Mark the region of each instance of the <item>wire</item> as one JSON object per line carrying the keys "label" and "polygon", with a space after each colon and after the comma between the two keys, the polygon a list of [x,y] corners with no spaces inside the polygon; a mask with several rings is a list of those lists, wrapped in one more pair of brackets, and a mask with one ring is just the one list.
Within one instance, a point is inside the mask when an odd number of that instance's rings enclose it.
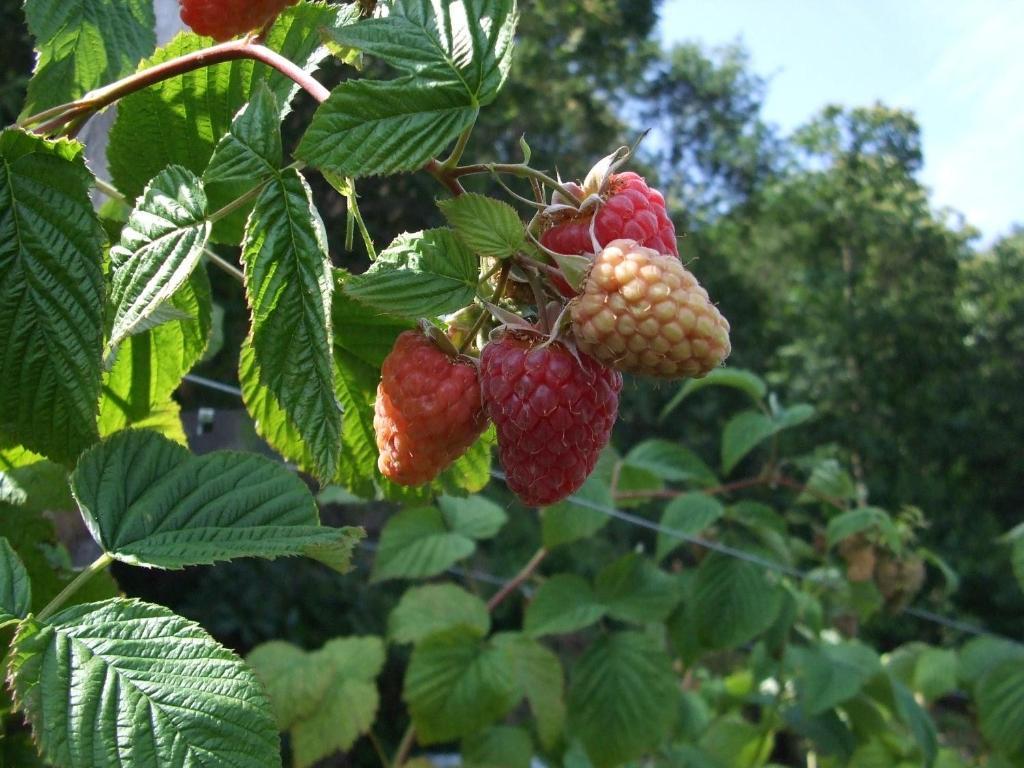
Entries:
{"label": "wire", "polygon": [[[570,495],[564,501],[572,505],[596,511],[631,525],[649,530],[731,557],[801,580],[816,582],[830,588],[835,588],[832,582],[827,580],[821,575],[806,571],[730,546],[658,524],[643,517],[597,503],[576,495]],[[904,614],[956,631],[975,636],[995,638],[1015,643],[1020,642],[961,620],[947,617],[929,610],[915,607],[904,608]],[[237,387],[190,374],[183,378],[198,386],[241,397],[243,392]],[[504,584],[507,580],[485,572],[468,571],[454,567],[446,570],[462,578],[471,578],[491,584]],[[490,476],[505,483],[506,477],[503,472],[492,471]],[[360,545],[367,549],[376,549],[376,544],[368,541]]]}

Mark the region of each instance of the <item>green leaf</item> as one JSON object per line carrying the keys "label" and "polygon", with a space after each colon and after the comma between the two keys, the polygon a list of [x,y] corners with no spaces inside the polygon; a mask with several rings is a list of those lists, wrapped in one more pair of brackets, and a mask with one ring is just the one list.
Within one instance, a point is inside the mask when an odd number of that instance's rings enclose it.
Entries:
{"label": "green leaf", "polygon": [[34,74],[30,82],[24,111],[26,115],[75,100],[86,92],[119,79],[132,73],[142,58],[152,53],[156,43],[153,3],[147,0],[82,0],[70,3],[65,0],[25,0],[25,15],[30,31],[36,39],[37,58]]}
{"label": "green leaf", "polygon": [[463,242],[475,253],[483,257],[498,258],[508,258],[520,251],[525,245],[524,225],[512,205],[478,194],[468,193],[437,203],[440,209]]}
{"label": "green leaf", "polygon": [[187,281],[171,298],[169,304],[186,319],[170,321],[126,339],[120,346],[112,369],[104,374],[98,424],[102,438],[129,426],[152,428],[185,444],[177,404],[170,399],[183,377],[202,357],[207,347],[212,323],[212,304],[210,284],[205,268],[200,263]]}
{"label": "green leaf", "polygon": [[[218,141],[228,130],[235,115],[248,98],[254,71],[253,61],[243,60],[224,63],[179,75],[127,96],[119,102],[117,118],[111,130],[107,154],[114,185],[130,199],[138,198],[148,181],[169,165],[179,165],[198,175],[204,171]],[[206,48],[210,40],[183,32],[143,63],[142,68],[146,69]]]}
{"label": "green leaf", "polygon": [[602,618],[608,610],[598,600],[590,586],[583,578],[575,574],[558,574],[543,582],[526,608],[524,620],[524,630],[531,638],[552,634],[568,634],[590,626]]}
{"label": "green leaf", "polygon": [[[258,185],[276,175],[283,162],[283,152],[280,126],[280,108],[268,86],[261,82],[256,85],[251,99],[234,118],[230,130],[219,142],[203,175],[203,183],[210,200],[209,211],[214,212],[243,197]],[[241,242],[246,221],[253,206],[251,202],[214,225],[213,239],[233,245]]]}
{"label": "green leaf", "polygon": [[490,630],[490,617],[486,606],[480,598],[453,584],[437,584],[411,588],[406,591],[388,617],[388,634],[390,641],[398,643],[417,643],[430,636],[458,627],[466,628],[483,638]]}
{"label": "green leaf", "polygon": [[321,479],[333,479],[339,460],[341,436],[341,407],[334,392],[333,338],[330,320],[333,279],[323,224],[315,210],[308,185],[297,171],[285,172],[261,194],[248,224],[242,256],[246,277],[246,291],[252,313],[252,347],[261,382],[267,386],[307,444]]}
{"label": "green leaf", "polygon": [[296,152],[298,158],[321,170],[353,178],[418,169],[441,152],[476,121],[479,107],[461,87],[450,85],[425,85],[411,79],[384,82],[360,80],[344,81],[318,109]]}
{"label": "green leaf", "polygon": [[[672,500],[665,508],[660,523],[663,528],[674,530],[687,536],[695,536],[706,530],[723,516],[725,511],[721,503],[716,498],[698,492],[681,495]],[[656,559],[660,561],[678,547],[685,543],[684,539],[659,532],[657,538]]]}
{"label": "green leaf", "polygon": [[445,495],[440,497],[437,503],[443,514],[448,525],[453,532],[476,540],[490,539],[497,535],[507,521],[507,515],[497,504],[481,496],[455,497]]}
{"label": "green leaf", "polygon": [[332,33],[335,42],[380,58],[395,68],[435,85],[444,84],[460,88],[482,105],[491,103],[509,74],[517,19],[515,0],[478,0],[472,3],[455,3],[450,0],[397,0],[386,18],[370,19]]}
{"label": "green leaf", "polygon": [[579,540],[588,538],[607,525],[610,518],[606,513],[584,505],[589,502],[596,506],[607,509],[612,507],[613,503],[607,479],[595,472],[584,484],[574,497],[542,509],[542,538],[544,546],[549,549]]}
{"label": "green leaf", "polygon": [[272,641],[260,645],[253,649],[245,659],[262,684],[268,696],[278,729],[282,731],[288,730],[296,721],[313,715],[320,706],[333,681],[333,675],[326,670],[322,659],[290,643],[282,641]]}
{"label": "green leaf", "polygon": [[797,503],[804,504],[821,503],[822,496],[834,499],[851,500],[855,497],[856,491],[853,480],[849,474],[835,459],[826,459],[815,466],[806,483],[805,488],[797,498]]}
{"label": "green leaf", "polygon": [[876,530],[883,535],[884,539],[888,542],[899,538],[891,518],[885,510],[875,507],[861,507],[843,512],[829,520],[827,528],[827,538],[828,546],[832,547],[845,539],[862,532]]}
{"label": "green leaf", "polygon": [[422,507],[403,510],[389,520],[382,531],[371,580],[380,581],[392,578],[419,578],[432,576],[442,572],[475,551],[474,539],[448,529],[440,511],[432,507]]}
{"label": "green leaf", "polygon": [[201,628],[161,607],[132,600],[118,599],[66,609],[44,624],[34,620],[23,622],[14,641],[9,673],[17,706],[26,714],[42,752],[50,762],[69,768],[147,768],[157,765],[179,768],[201,764],[261,768],[278,764],[279,742],[263,689],[243,662],[208,636]]}
{"label": "green leaf", "polygon": [[426,639],[415,647],[405,676],[403,698],[408,706],[421,744],[428,745],[469,735],[495,722],[511,710],[522,695],[509,652],[504,646],[482,640],[470,629],[458,628]]}
{"label": "green leaf", "polygon": [[563,733],[566,715],[564,695],[564,675],[561,663],[557,655],[534,640],[518,633],[502,633],[494,637],[493,644],[507,651],[513,665],[515,678],[523,689],[533,715],[540,741],[549,750],[558,743]]}
{"label": "green leaf", "polygon": [[705,558],[698,569],[694,589],[694,613],[696,617],[698,635],[706,646],[713,649],[725,649],[740,646],[768,629],[777,615],[781,601],[779,590],[767,580],[763,568],[751,563],[713,552]]}
{"label": "green leaf", "polygon": [[718,485],[718,479],[714,472],[694,453],[688,449],[671,441],[660,439],[645,440],[633,448],[623,460],[626,465],[647,471],[661,479],[670,482],[687,482],[707,486]]}
{"label": "green leaf", "polygon": [[369,731],[376,717],[379,700],[375,679],[382,669],[385,658],[383,643],[376,637],[348,637],[331,640],[318,651],[307,653],[287,643],[273,642],[257,647],[247,659],[266,688],[273,704],[279,729],[290,730],[294,761],[297,767],[306,768],[336,752],[349,750],[360,735]]}
{"label": "green leaf", "polygon": [[1000,751],[1011,754],[1024,750],[1024,659],[1011,659],[998,662],[979,679],[974,689],[981,729],[987,740]]}
{"label": "green leaf", "polygon": [[493,726],[483,731],[464,738],[461,750],[463,763],[466,768],[529,768],[533,755],[533,743],[528,732],[520,728],[509,726]]}
{"label": "green leaf", "polygon": [[621,621],[643,624],[664,621],[679,601],[681,596],[672,577],[660,570],[649,560],[635,553],[629,553],[608,565],[598,573],[595,583],[595,592],[598,600],[605,605],[610,616]]}
{"label": "green leaf", "polygon": [[454,488],[464,493],[473,494],[481,492],[491,481],[492,453],[497,440],[495,427],[491,425],[470,449],[450,467],[442,473],[440,480],[446,489]]}
{"label": "green leaf", "polygon": [[918,703],[909,689],[889,676],[889,680],[891,687],[893,708],[898,718],[907,727],[918,746],[923,759],[923,763],[926,768],[930,768],[935,761],[938,749],[938,738],[935,725],[929,715]]}
{"label": "green leaf", "polygon": [[930,701],[937,699],[957,689],[958,685],[959,661],[956,650],[945,648],[929,648],[924,649],[918,657],[914,666],[912,683],[914,690],[919,692]]}
{"label": "green leaf", "polygon": [[766,736],[763,726],[750,723],[737,714],[730,714],[715,720],[700,738],[699,746],[711,761],[713,765],[729,766],[729,768],[758,768],[766,764],[774,749],[774,733],[769,730]]}
{"label": "green leaf", "polygon": [[110,259],[114,274],[111,300],[114,318],[108,346],[113,351],[127,337],[160,324],[158,311],[171,304],[172,297],[188,280],[203,254],[210,232],[210,224],[206,220],[206,197],[199,179],[182,167],[171,166],[159,174],[147,187],[122,231],[120,244],[110,250]]}
{"label": "green leaf", "polygon": [[[215,65],[176,76],[128,96],[119,102],[117,119],[111,131],[108,158],[114,185],[129,198],[137,197],[149,180],[168,165],[180,165],[198,175],[203,173],[219,141],[228,131],[237,113],[250,97],[257,83],[266,81],[280,106],[286,106],[298,88],[293,81],[275,69],[249,60],[239,60]],[[307,71],[312,71],[328,56],[319,29],[352,21],[359,11],[352,5],[338,7],[304,3],[283,11],[267,35],[267,45]],[[189,33],[181,33],[142,65],[147,68],[208,47],[211,40]]]}
{"label": "green leaf", "polygon": [[664,420],[690,395],[707,387],[714,386],[721,386],[733,388],[741,391],[745,394],[756,404],[762,402],[767,393],[767,387],[763,379],[757,375],[747,370],[732,368],[720,368],[712,371],[706,376],[700,379],[693,379],[686,382],[679,391],[663,408],[660,414],[660,420]]}
{"label": "green leaf", "polygon": [[960,662],[959,671],[960,677],[968,686],[973,686],[996,665],[1004,661],[1014,660],[1024,663],[1024,645],[997,637],[981,636],[968,641],[960,651]]}
{"label": "green leaf", "polygon": [[744,457],[758,445],[775,433],[773,421],[770,417],[758,411],[748,410],[734,416],[726,425],[723,433],[721,447],[721,459],[723,472],[728,475]]}
{"label": "green leaf", "polygon": [[809,715],[819,715],[856,696],[865,684],[882,669],[877,654],[869,648],[857,642],[847,642],[836,645],[821,645],[804,648],[790,647],[787,659],[794,669],[799,693],[803,708]]}
{"label": "green leaf", "polygon": [[359,301],[389,314],[413,319],[438,316],[455,311],[471,304],[475,298],[480,265],[473,253],[448,229],[434,229],[421,232],[403,234],[396,238],[365,274],[350,277],[345,284],[346,293]]}
{"label": "green leaf", "polygon": [[677,697],[677,684],[670,660],[659,644],[649,636],[630,631],[604,635],[591,645],[576,664],[572,672],[568,696],[569,729],[571,733],[581,739],[593,764],[599,768],[621,764],[655,750],[668,735],[675,720],[675,704]]}
{"label": "green leaf", "polygon": [[74,510],[74,505],[67,483],[67,469],[19,446],[0,450],[0,504],[10,504],[27,511],[37,512],[63,510]]}
{"label": "green leaf", "polygon": [[0,537],[0,626],[15,620],[23,619],[31,610],[32,601],[30,579],[23,563],[6,538]]}
{"label": "green leaf", "polygon": [[62,463],[69,463],[98,437],[96,419],[100,385],[104,311],[103,260],[103,233],[88,194],[94,179],[85,165],[82,145],[67,141],[51,142],[13,130],[0,132],[0,297],[0,445],[20,445]]}
{"label": "green leaf", "polygon": [[151,431],[125,431],[113,436],[83,455],[71,477],[72,489],[95,540],[112,556],[127,563],[172,569],[244,557],[273,557],[304,554],[342,571],[347,570],[351,552],[361,534],[357,529],[320,527],[316,504],[304,483],[282,465],[255,454],[216,452],[196,458],[181,446]]}

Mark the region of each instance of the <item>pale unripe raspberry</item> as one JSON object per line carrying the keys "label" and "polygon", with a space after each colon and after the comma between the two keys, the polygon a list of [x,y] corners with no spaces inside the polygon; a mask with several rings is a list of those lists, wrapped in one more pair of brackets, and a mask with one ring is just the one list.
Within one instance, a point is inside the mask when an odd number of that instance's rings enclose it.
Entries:
{"label": "pale unripe raspberry", "polygon": [[608,244],[596,258],[581,295],[572,304],[573,331],[579,348],[603,363],[625,372],[661,378],[702,377],[721,364],[731,352],[728,322],[709,299],[707,292],[677,258],[640,246],[634,240],[617,240]]}

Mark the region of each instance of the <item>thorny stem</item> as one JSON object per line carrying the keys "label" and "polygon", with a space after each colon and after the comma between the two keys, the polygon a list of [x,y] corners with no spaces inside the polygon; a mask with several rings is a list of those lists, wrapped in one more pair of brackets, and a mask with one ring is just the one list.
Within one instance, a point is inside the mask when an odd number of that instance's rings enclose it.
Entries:
{"label": "thorny stem", "polygon": [[125,96],[180,74],[216,64],[239,59],[253,59],[272,67],[292,80],[319,102],[325,101],[331,92],[315,78],[289,59],[247,38],[227,42],[187,54],[134,74],[88,93],[76,101],[49,109],[19,121],[18,126],[24,128],[36,126],[39,133],[48,134],[62,128],[75,129],[84,119],[114,103]]}
{"label": "thorny stem", "polygon": [[105,552],[95,561],[77,575],[75,579],[40,611],[37,617],[41,622],[55,613],[97,573],[107,568],[113,561],[113,557]]}
{"label": "thorny stem", "polygon": [[[507,582],[487,603],[487,609],[491,613],[524,583],[532,576],[548,554],[548,550],[541,547],[512,579]],[[407,759],[416,741],[416,734],[415,727],[411,722],[404,734],[391,764],[392,768],[401,768]]]}

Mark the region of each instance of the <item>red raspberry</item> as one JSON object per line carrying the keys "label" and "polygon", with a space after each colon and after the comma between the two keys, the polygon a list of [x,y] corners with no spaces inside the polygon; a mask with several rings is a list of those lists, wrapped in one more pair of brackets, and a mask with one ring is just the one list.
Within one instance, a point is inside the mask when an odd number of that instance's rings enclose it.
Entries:
{"label": "red raspberry", "polygon": [[[674,225],[667,215],[664,199],[660,192],[649,187],[644,178],[632,171],[610,176],[605,201],[598,207],[594,224],[594,233],[601,247],[617,239],[630,239],[665,254],[679,255]],[[592,209],[580,213],[566,212],[555,214],[552,225],[541,235],[540,241],[543,246],[557,253],[575,255],[590,254],[594,252],[590,229],[593,216]]]}
{"label": "red raspberry", "polygon": [[584,353],[575,354],[558,341],[543,346],[541,338],[525,334],[507,333],[483,349],[480,366],[481,386],[486,411],[496,425],[500,458],[506,473],[508,487],[528,506],[543,506],[557,502],[579,489],[593,469],[615,423],[622,380],[621,373],[604,367]]}
{"label": "red raspberry", "polygon": [[244,33],[261,27],[273,18],[287,6],[295,4],[298,0],[178,0],[181,7],[181,18],[192,30],[201,35],[209,36],[219,41],[224,41]]}
{"label": "red raspberry", "polygon": [[408,331],[401,334],[384,362],[375,405],[374,427],[380,456],[378,466],[384,476],[401,485],[420,485],[431,481],[469,448],[486,428],[476,367],[466,359],[453,359],[440,350],[422,332]]}

